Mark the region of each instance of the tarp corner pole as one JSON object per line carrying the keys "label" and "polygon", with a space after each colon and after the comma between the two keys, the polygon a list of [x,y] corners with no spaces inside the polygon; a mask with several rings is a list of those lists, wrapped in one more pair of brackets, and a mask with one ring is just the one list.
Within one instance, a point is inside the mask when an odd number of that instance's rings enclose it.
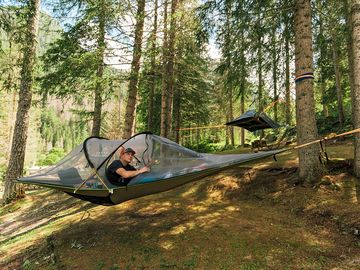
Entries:
{"label": "tarp corner pole", "polygon": [[90,178],[96,175],[97,176],[99,180],[108,191],[111,194],[113,194],[113,189],[109,189],[108,187],[103,180],[99,175],[96,170],[97,169],[93,168],[93,172],[81,183],[81,185],[76,188],[73,193],[76,194],[77,191],[81,189],[88,180],[90,180]]}

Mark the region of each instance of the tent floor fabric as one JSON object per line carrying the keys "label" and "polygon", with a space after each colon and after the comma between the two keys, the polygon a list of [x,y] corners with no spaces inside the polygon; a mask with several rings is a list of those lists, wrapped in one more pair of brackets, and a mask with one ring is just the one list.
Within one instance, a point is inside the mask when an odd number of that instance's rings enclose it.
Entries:
{"label": "tent floor fabric", "polygon": [[[125,201],[147,195],[165,191],[202,178],[216,173],[228,168],[237,166],[242,163],[273,156],[287,149],[245,154],[231,154],[225,155],[197,153],[165,138],[147,132],[138,134],[127,140],[108,140],[104,138],[92,137],[85,140],[83,144],[78,146],[59,162],[53,166],[45,169],[36,174],[18,179],[19,183],[38,185],[60,190],[79,199],[86,200],[96,204],[109,205],[117,204]],[[113,160],[118,159],[118,150],[121,146],[133,148],[137,154],[138,163],[134,167],[150,166],[151,172],[141,174],[131,180],[127,186],[118,186],[110,183],[106,176],[107,167]]]}

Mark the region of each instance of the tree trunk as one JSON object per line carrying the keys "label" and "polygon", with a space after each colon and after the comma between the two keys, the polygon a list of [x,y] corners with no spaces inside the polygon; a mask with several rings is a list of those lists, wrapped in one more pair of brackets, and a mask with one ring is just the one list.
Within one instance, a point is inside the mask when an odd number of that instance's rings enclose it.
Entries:
{"label": "tree trunk", "polygon": [[[245,100],[244,95],[241,95],[241,99],[240,108],[241,115],[244,114],[245,110]],[[241,139],[241,146],[244,146],[245,144],[245,132],[244,127],[243,129],[242,127],[240,132],[242,133],[240,135]]]}
{"label": "tree trunk", "polygon": [[163,60],[162,58],[163,64],[162,85],[161,107],[160,134],[161,136],[166,137],[167,137],[168,133],[167,120],[167,106],[168,92],[167,94],[168,86],[167,69],[168,57],[168,53],[167,22],[168,4],[168,0],[165,0],[164,3],[164,23],[163,21],[164,26],[163,49]]}
{"label": "tree trunk", "polygon": [[338,50],[337,45],[335,39],[335,35],[333,35],[333,60],[334,68],[336,83],[337,100],[339,121],[341,126],[344,124],[345,119],[343,105],[343,95],[341,87],[341,79],[340,68]]}
{"label": "tree trunk", "polygon": [[148,100],[148,114],[147,129],[150,131],[154,130],[153,129],[153,120],[154,114],[153,116],[154,104],[154,98],[156,83],[156,49],[157,33],[158,5],[158,0],[155,0],[154,15],[154,24],[151,36],[151,73],[150,71],[151,77],[151,81]]}
{"label": "tree trunk", "polygon": [[[351,16],[349,7],[348,2],[348,0],[343,0],[343,6],[345,17],[346,22],[347,44],[347,55],[349,68],[348,69],[348,73],[352,100],[355,100],[354,93],[355,93],[354,88],[355,90],[354,81],[354,73],[353,75],[354,70],[353,66],[354,66],[353,60],[352,37],[352,33]],[[352,102],[352,121],[354,124],[354,102]]]}
{"label": "tree trunk", "polygon": [[168,57],[167,70],[168,83],[167,90],[168,94],[167,99],[167,115],[166,120],[167,118],[167,133],[171,138],[172,130],[172,121],[173,105],[174,87],[174,83],[175,79],[174,74],[175,52],[176,25],[176,15],[178,0],[172,0],[171,5],[171,18],[169,36],[168,53],[169,59]]}
{"label": "tree trunk", "polygon": [[285,29],[285,113],[286,123],[287,125],[291,125],[291,109],[290,90],[290,45],[289,47],[290,39],[290,35],[289,24],[290,23],[286,22]]}
{"label": "tree trunk", "polygon": [[181,126],[181,93],[179,88],[177,86],[177,89],[174,98],[174,106],[175,130],[175,140],[178,144],[180,141],[180,132],[179,130]]}
{"label": "tree trunk", "polygon": [[[325,118],[329,117],[329,112],[327,103],[326,98],[326,90],[325,71],[325,59],[327,58],[326,54],[326,50],[325,46],[320,46],[320,56],[319,60],[320,74],[320,86],[321,102],[323,109],[323,115]],[[319,38],[321,41],[326,39],[325,38],[323,32],[323,25],[322,21],[323,19],[321,15],[320,17],[319,34]]]}
{"label": "tree trunk", "polygon": [[[225,144],[227,146],[229,145],[229,141],[230,133],[229,126],[227,126],[226,129],[226,134],[225,139],[226,137]],[[228,114],[226,116],[226,122],[229,122],[230,120]]]}
{"label": "tree trunk", "polygon": [[136,18],[135,34],[133,54],[133,57],[131,65],[130,80],[129,84],[127,105],[126,108],[125,123],[123,135],[122,137],[125,139],[132,136],[132,129],[134,125],[135,114],[135,110],[137,98],[138,86],[138,79],[140,67],[140,61],[142,49],[142,42],[144,22],[145,12],[145,0],[138,0],[138,6]]}
{"label": "tree trunk", "polygon": [[323,80],[323,75],[319,75],[321,76],[320,85],[321,99],[322,107],[322,111],[323,115],[325,118],[329,117],[329,112],[327,104],[325,94],[326,96],[326,83],[324,79]]}
{"label": "tree trunk", "polygon": [[[229,95],[229,121],[230,121],[234,119],[233,114],[233,91],[231,83],[228,91]],[[230,135],[230,141],[232,146],[236,145],[235,144],[234,139],[234,127],[232,126],[229,127]]]}
{"label": "tree trunk", "polygon": [[92,136],[100,136],[101,123],[102,105],[103,81],[102,83],[104,69],[104,65],[105,41],[105,19],[106,14],[104,14],[104,3],[102,0],[101,10],[99,13],[99,34],[97,42],[98,46],[97,51],[97,66],[98,64],[96,75],[95,97],[94,102],[93,124],[92,131]]}
{"label": "tree trunk", "polygon": [[21,76],[19,98],[15,127],[13,135],[12,145],[10,158],[7,170],[5,176],[4,202],[7,203],[14,199],[23,195],[23,190],[13,182],[22,175],[23,171],[29,121],[29,113],[31,105],[33,77],[36,59],[36,51],[40,10],[40,0],[28,0],[28,6],[29,10],[26,23],[26,29],[25,38],[23,46],[23,56],[21,70]]}
{"label": "tree trunk", "polygon": [[262,75],[263,69],[262,46],[263,46],[262,39],[263,35],[262,30],[263,25],[262,24],[262,17],[261,19],[262,13],[262,7],[260,2],[258,2],[257,6],[258,18],[256,23],[256,27],[255,31],[257,32],[257,48],[258,52],[257,57],[257,65],[258,71],[257,69],[258,75],[258,111],[259,113],[263,111],[263,80]]}
{"label": "tree trunk", "polygon": [[258,111],[259,113],[263,111],[263,94],[262,92],[263,88],[262,69],[263,68],[262,63],[262,40],[261,35],[259,35],[258,40]]}
{"label": "tree trunk", "polygon": [[[352,96],[353,98],[353,121],[354,129],[360,128],[360,0],[351,0],[351,4],[350,8],[351,10],[351,23],[352,29],[351,33],[352,41],[353,68],[353,79],[354,87]],[[354,173],[356,177],[360,177],[360,133],[356,133],[354,143]]]}
{"label": "tree trunk", "polygon": [[[313,68],[312,63],[313,59],[312,42],[311,17],[311,9],[310,0],[296,0],[295,9],[295,75],[297,77],[305,73],[313,73]],[[297,134],[298,144],[306,143],[318,139],[318,134],[315,117],[315,105],[312,79],[305,79],[296,83],[296,108]],[[302,181],[309,183],[314,183],[318,181],[322,171],[321,165],[318,157],[319,153],[319,145],[311,145],[311,146],[300,148],[298,152],[299,156],[299,176]]]}
{"label": "tree trunk", "polygon": [[274,118],[275,122],[278,122],[278,104],[277,99],[278,101],[277,84],[277,67],[278,63],[277,54],[276,30],[276,25],[275,23],[273,27],[272,40],[273,49],[272,47],[273,72],[273,83],[274,91],[273,102],[275,102],[274,105]]}

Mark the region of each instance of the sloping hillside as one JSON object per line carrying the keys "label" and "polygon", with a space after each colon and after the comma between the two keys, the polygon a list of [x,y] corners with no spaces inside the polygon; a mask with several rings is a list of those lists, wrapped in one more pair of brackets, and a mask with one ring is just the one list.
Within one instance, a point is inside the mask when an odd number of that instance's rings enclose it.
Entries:
{"label": "sloping hillside", "polygon": [[296,174],[296,155],[290,152],[279,155],[278,162],[268,159],[260,163],[243,166],[164,193],[137,199],[112,207],[98,206],[72,198],[64,194],[44,189],[29,192],[25,199],[0,209],[0,269],[280,269],[359,269],[360,261],[360,220],[359,216],[360,186],[355,178],[351,176],[347,158],[351,157],[351,143],[344,142],[328,149],[333,161],[328,164],[329,172],[318,186],[304,186],[299,184]]}

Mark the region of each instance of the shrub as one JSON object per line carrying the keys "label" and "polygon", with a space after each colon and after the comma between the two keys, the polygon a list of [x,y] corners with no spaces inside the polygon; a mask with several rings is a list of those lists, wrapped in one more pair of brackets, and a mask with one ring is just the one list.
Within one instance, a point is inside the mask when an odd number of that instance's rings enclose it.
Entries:
{"label": "shrub", "polygon": [[59,161],[65,154],[64,149],[60,148],[53,148],[45,155],[41,155],[40,159],[38,161],[38,165],[41,166],[47,166],[52,165]]}

